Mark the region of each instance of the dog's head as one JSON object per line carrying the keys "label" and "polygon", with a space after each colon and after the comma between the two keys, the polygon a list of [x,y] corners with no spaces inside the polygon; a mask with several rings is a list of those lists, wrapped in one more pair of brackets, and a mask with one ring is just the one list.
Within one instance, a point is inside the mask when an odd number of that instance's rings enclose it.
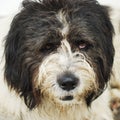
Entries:
{"label": "dog's head", "polygon": [[110,77],[113,62],[114,50],[112,42],[113,29],[106,9],[98,4],[95,0],[44,0],[41,2],[37,2],[31,1],[27,2],[23,2],[23,8],[20,13],[16,15],[11,25],[11,27],[6,39],[5,48],[5,57],[6,61],[5,66],[5,78],[9,86],[13,89],[23,97],[27,106],[30,108],[32,108],[39,104],[42,99],[48,99],[58,104],[62,105],[77,104],[81,101],[85,102],[88,105],[97,97],[102,93]]}

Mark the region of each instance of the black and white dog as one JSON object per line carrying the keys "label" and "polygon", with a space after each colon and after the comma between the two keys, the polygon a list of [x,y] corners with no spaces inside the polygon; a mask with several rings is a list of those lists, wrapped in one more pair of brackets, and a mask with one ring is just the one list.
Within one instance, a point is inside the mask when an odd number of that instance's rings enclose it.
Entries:
{"label": "black and white dog", "polygon": [[5,41],[4,58],[2,58],[1,66],[0,93],[0,114],[6,120],[113,120],[112,113],[109,107],[109,95],[108,84],[111,74],[114,56],[114,49],[112,39],[114,31],[109,17],[107,9],[94,0],[45,0],[41,1],[23,1],[23,9],[14,18]]}

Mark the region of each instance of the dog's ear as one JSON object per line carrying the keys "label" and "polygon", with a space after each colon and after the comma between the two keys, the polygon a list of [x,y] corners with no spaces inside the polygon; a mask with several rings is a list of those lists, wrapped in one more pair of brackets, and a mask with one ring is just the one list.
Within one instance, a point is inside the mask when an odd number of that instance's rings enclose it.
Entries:
{"label": "dog's ear", "polygon": [[38,99],[40,95],[40,92],[33,87],[35,87],[34,82],[34,76],[36,75],[38,64],[38,62],[35,57],[28,48],[28,46],[24,43],[26,43],[25,30],[26,29],[21,26],[22,22],[21,20],[20,22],[19,13],[13,20],[8,34],[6,38],[5,45],[5,52],[4,50],[5,58],[5,71],[4,75],[9,87],[12,89],[13,89],[21,96],[19,97],[23,97],[27,106],[31,109],[35,107],[38,103]]}

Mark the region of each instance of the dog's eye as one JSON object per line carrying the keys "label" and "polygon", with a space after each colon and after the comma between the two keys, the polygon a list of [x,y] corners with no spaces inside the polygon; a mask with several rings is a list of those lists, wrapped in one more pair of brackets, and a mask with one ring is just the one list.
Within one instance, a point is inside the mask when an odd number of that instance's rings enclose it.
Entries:
{"label": "dog's eye", "polygon": [[84,51],[88,50],[91,46],[90,44],[85,41],[81,41],[77,43],[79,44],[77,45],[79,48],[79,50],[83,50]]}
{"label": "dog's eye", "polygon": [[53,49],[53,45],[50,43],[46,45],[45,44],[45,49],[48,50],[49,50]]}
{"label": "dog's eye", "polygon": [[87,43],[85,41],[81,40],[76,40],[75,45],[76,43],[76,45],[79,49],[80,50],[85,50],[87,47]]}
{"label": "dog's eye", "polygon": [[85,49],[87,46],[87,44],[83,42],[84,43],[80,43],[79,45],[79,49]]}
{"label": "dog's eye", "polygon": [[56,44],[49,43],[45,45],[40,49],[40,52],[49,52],[55,50],[57,47],[58,49],[58,46],[60,45]]}

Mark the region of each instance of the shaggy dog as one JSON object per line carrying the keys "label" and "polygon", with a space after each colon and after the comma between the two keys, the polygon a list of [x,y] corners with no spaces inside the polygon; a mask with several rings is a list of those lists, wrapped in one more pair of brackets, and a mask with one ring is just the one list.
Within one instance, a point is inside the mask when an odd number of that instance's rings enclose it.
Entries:
{"label": "shaggy dog", "polygon": [[110,78],[112,69],[114,54],[114,49],[112,39],[114,31],[109,17],[107,9],[94,0],[45,0],[41,1],[23,1],[23,9],[14,17],[7,36],[6,35],[5,43],[4,56],[1,63],[0,96],[0,115],[6,120],[75,120],[113,120],[111,111],[109,107],[109,97],[108,82]]}

